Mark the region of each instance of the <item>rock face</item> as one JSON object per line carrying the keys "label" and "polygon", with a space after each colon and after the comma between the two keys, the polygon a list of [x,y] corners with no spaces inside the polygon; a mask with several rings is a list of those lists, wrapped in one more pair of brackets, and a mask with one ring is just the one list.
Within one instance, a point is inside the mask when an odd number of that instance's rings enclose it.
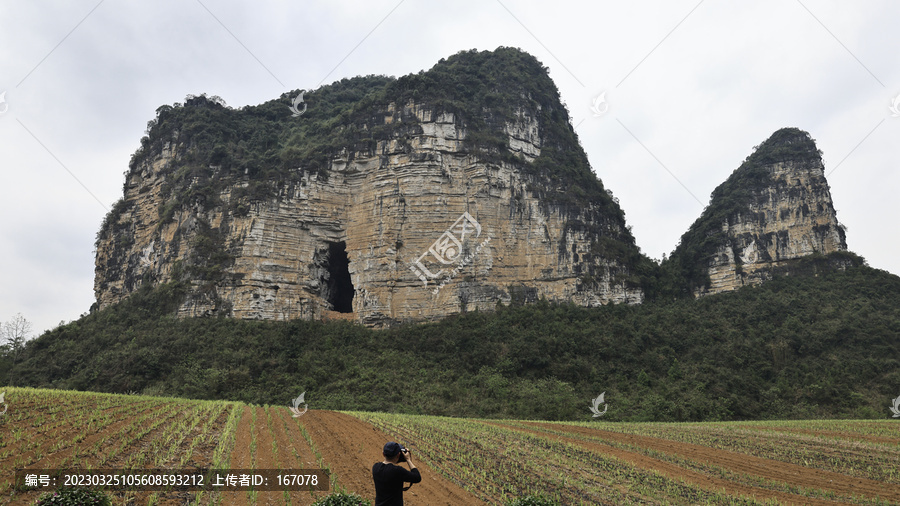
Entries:
{"label": "rock face", "polygon": [[[373,325],[426,320],[477,309],[491,309],[499,302],[528,302],[543,298],[589,306],[613,302],[640,303],[643,295],[630,263],[616,251],[639,255],[618,207],[590,173],[605,200],[576,194],[574,202],[565,197],[571,183],[535,168],[555,165],[543,150],[560,151],[560,140],[550,134],[552,120],[565,112],[557,97],[535,100],[519,94],[508,117],[486,113],[488,131],[501,141],[499,150],[474,149],[467,141],[475,121],[428,100],[393,96],[391,83],[382,103],[367,104],[362,119],[332,126],[337,131],[373,132],[389,127],[382,139],[373,134],[363,150],[355,142],[330,152],[323,168],[289,167],[290,177],[259,181],[258,170],[241,160],[239,139],[204,158],[196,137],[188,137],[186,120],[154,137],[154,128],[127,176],[123,200],[112,210],[98,236],[95,287],[98,308],[113,305],[140,287],[174,281],[188,282],[189,291],[178,312],[183,316],[223,315],[237,318],[281,320],[338,316]],[[202,108],[243,119],[254,111],[230,111],[215,103],[201,103]],[[271,110],[291,121],[288,101],[282,97]],[[327,90],[307,95],[310,112]],[[567,148],[575,147],[584,158],[571,130]],[[155,129],[171,122],[161,112]],[[268,192],[263,197],[253,196],[262,183]]]}
{"label": "rock face", "polygon": [[395,79],[375,76],[341,81],[307,93],[301,109],[297,94],[239,110],[226,107],[220,99],[189,96],[185,103],[160,107],[129,167],[122,198],[106,218],[96,242],[95,308],[109,307],[139,289],[174,282],[187,292],[178,309],[179,316],[219,316],[271,320],[342,318],[372,325],[437,319],[460,312],[492,309],[499,303],[527,303],[543,298],[586,306],[642,302],[649,286],[649,296],[700,296],[762,282],[805,256],[846,251],[844,231],[836,218],[819,151],[807,133],[791,128],[780,130],[762,145],[714,192],[710,203],[669,258],[657,267],[638,251],[618,204],[592,172],[552,82],[538,60],[515,49],[502,48],[492,52],[459,53],[426,72]]}
{"label": "rock face", "polygon": [[789,271],[792,261],[817,253],[825,255],[847,249],[844,230],[837,220],[825,174],[821,154],[808,134],[795,128],[786,128],[775,133],[766,141],[714,192],[709,206],[684,236],[670,261],[685,267],[691,290],[696,296],[734,290],[745,285],[759,284],[778,271]]}

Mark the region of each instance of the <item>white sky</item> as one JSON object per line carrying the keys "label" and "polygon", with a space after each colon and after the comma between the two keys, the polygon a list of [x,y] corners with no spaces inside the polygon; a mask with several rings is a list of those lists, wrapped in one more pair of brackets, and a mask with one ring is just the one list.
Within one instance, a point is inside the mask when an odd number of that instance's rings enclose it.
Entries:
{"label": "white sky", "polygon": [[[766,0],[743,2],[720,0],[652,0],[643,2],[502,0],[393,0],[296,2],[215,0],[101,0],[31,1],[0,0],[0,109],[0,322],[20,312],[33,322],[36,333],[76,318],[93,304],[94,237],[107,210],[122,194],[123,172],[157,106],[183,101],[186,94],[220,95],[232,107],[265,102],[293,89],[312,89],[345,77],[372,74],[400,76],[432,67],[439,59],[463,50],[513,46],[528,51],[549,67],[596,173],[620,201],[641,249],[654,259],[669,253],[709,200],[709,193],[729,175],[755,147],[780,127],[794,126],[810,132],[822,151],[839,220],[848,227],[848,246],[875,267],[900,274],[897,205],[900,178],[896,166],[900,121],[889,108],[900,93],[900,1]],[[590,105],[604,91],[609,110],[595,117]]]}

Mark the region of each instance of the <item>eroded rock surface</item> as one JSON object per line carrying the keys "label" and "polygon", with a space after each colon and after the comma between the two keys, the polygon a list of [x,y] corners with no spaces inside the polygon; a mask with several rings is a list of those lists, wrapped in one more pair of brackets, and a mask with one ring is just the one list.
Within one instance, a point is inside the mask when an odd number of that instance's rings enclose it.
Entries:
{"label": "eroded rock surface", "polygon": [[534,188],[543,182],[519,170],[541,154],[540,126],[534,110],[522,110],[505,129],[510,150],[521,162],[486,162],[462,147],[466,133],[452,113],[436,114],[431,108],[410,102],[400,107],[393,103],[385,114],[385,123],[409,121],[418,133],[402,139],[380,142],[374,153],[346,153],[332,161],[327,179],[314,173],[281,188],[277,198],[250,203],[243,214],[234,211],[233,194],[248,181],[239,182],[216,195],[221,204],[212,208],[197,206],[176,209],[171,220],[162,224],[159,211],[166,206],[166,168],[180,163],[177,150],[185,148],[173,144],[128,177],[122,212],[111,226],[117,232],[98,242],[95,289],[100,308],[116,303],[144,283],[161,283],[183,277],[179,271],[203,254],[197,243],[217,236],[230,255],[217,278],[193,280],[190,294],[178,311],[183,316],[223,315],[252,319],[322,318],[335,312],[352,313],[353,319],[367,324],[434,319],[476,309],[492,309],[499,302],[528,302],[543,298],[589,306],[612,302],[641,303],[642,289],[626,283],[630,273],[620,260],[595,253],[601,235],[622,235],[625,227],[614,219],[598,222],[597,211],[545,202]]}
{"label": "eroded rock surface", "polygon": [[847,250],[844,229],[837,220],[821,156],[809,134],[794,128],[786,128],[779,131],[761,145],[727,181],[714,191],[710,204],[684,237],[672,260],[686,264],[693,262],[709,277],[709,285],[704,285],[694,278],[692,288],[696,296],[734,290],[745,285],[758,284],[770,278],[777,272],[788,272],[792,261],[814,254],[827,255],[834,252]]}

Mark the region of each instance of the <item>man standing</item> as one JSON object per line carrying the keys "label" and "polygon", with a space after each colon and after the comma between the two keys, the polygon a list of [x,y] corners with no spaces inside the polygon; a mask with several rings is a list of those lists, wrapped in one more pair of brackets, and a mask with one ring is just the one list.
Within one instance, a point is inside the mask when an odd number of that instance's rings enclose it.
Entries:
{"label": "man standing", "polygon": [[[411,459],[410,451],[395,442],[388,442],[383,449],[384,462],[374,463],[372,471],[376,493],[375,506],[403,506],[403,491],[410,487],[403,488],[403,482],[417,483],[422,480],[420,473]],[[399,462],[407,462],[410,469],[409,471],[398,465]]]}

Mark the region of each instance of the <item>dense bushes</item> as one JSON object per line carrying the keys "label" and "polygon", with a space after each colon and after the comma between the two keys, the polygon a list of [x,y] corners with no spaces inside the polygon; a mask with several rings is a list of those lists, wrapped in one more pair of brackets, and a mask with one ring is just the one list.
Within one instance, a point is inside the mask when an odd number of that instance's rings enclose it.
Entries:
{"label": "dense bushes", "polygon": [[354,493],[335,492],[325,497],[316,500],[313,504],[313,506],[370,506],[372,502]]}
{"label": "dense bushes", "polygon": [[588,420],[590,399],[605,391],[609,410],[603,419],[677,421],[825,417],[881,417],[900,384],[900,278],[865,266],[845,271],[779,277],[759,287],[699,299],[594,308],[539,303],[462,315],[437,322],[376,331],[345,322],[263,322],[226,319],[179,319],[169,316],[182,288],[168,285],[154,291],[142,290],[124,302],[48,332],[29,343],[14,371],[17,385],[115,392],[136,392],[286,405],[303,390],[312,408],[389,411],[464,416]]}
{"label": "dense bushes", "polygon": [[111,499],[103,492],[80,488],[62,488],[55,492],[42,494],[35,503],[36,506],[87,506],[91,505],[104,506],[110,506],[112,503]]}

